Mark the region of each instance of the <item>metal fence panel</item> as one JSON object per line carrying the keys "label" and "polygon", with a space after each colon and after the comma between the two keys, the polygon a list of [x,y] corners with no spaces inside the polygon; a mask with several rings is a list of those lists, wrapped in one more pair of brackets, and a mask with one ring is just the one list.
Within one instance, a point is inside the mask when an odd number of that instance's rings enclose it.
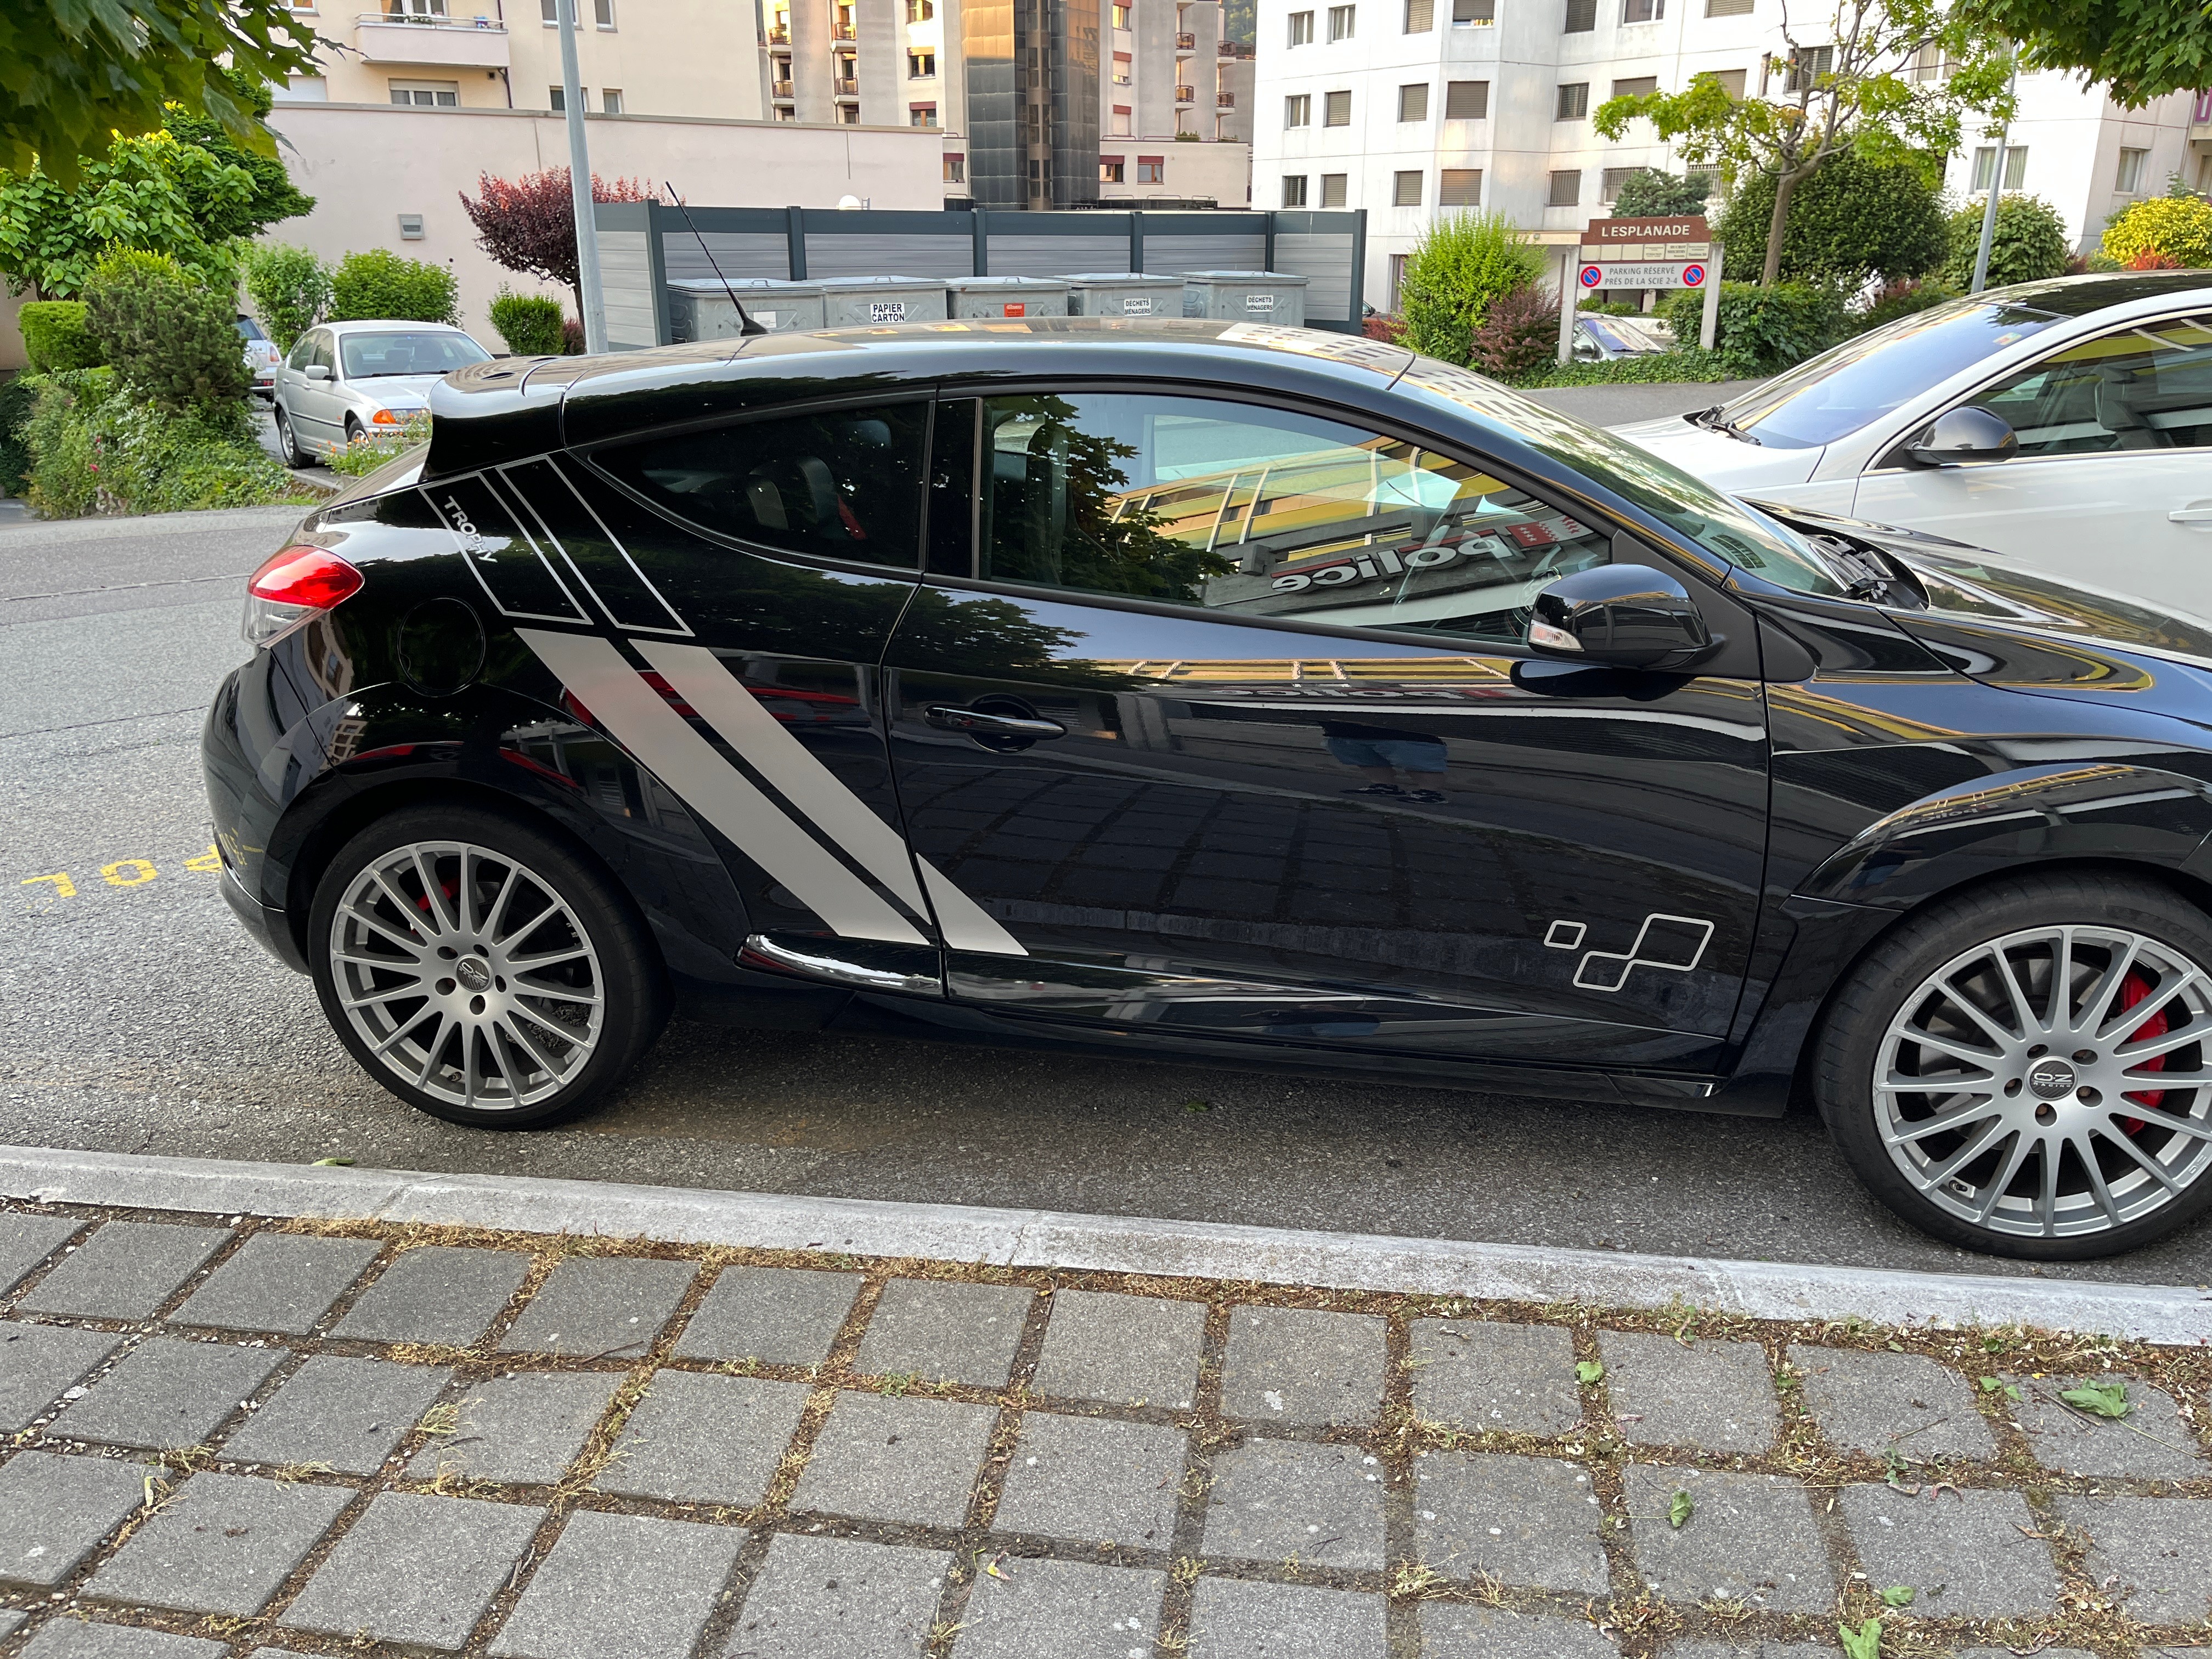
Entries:
{"label": "metal fence panel", "polygon": [[1146,273],[1181,275],[1197,270],[1258,270],[1265,268],[1267,238],[1263,232],[1191,234],[1163,230],[1146,224],[1144,254]]}
{"label": "metal fence panel", "polygon": [[1038,276],[1063,276],[1097,271],[1127,271],[1132,246],[1127,231],[1108,234],[1004,234],[993,230],[988,234],[989,275]]}
{"label": "metal fence panel", "polygon": [[614,230],[601,228],[598,234],[600,258],[602,297],[609,346],[615,349],[647,348],[657,343],[657,314],[647,229]]}
{"label": "metal fence panel", "polygon": [[1304,275],[1310,279],[1305,295],[1306,316],[1314,319],[1349,319],[1352,313],[1353,242],[1348,234],[1279,231],[1271,269],[1280,273]]}
{"label": "metal fence panel", "polygon": [[697,234],[682,226],[680,219],[673,228],[664,221],[660,226],[665,273],[668,277],[763,277],[786,280],[789,277],[788,239],[785,233],[700,231]]}
{"label": "metal fence panel", "polygon": [[973,235],[850,233],[826,234],[809,228],[805,240],[808,281],[835,277],[887,276],[949,277],[973,275]]}

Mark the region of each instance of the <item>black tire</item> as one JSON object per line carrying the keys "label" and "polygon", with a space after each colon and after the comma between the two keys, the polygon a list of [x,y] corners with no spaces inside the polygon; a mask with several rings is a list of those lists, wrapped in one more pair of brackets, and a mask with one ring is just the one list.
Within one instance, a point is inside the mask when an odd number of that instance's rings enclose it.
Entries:
{"label": "black tire", "polygon": [[[351,838],[322,873],[311,906],[307,952],[326,1018],[365,1070],[404,1102],[449,1121],[489,1128],[526,1128],[583,1112],[617,1088],[659,1036],[670,1008],[665,970],[637,906],[597,862],[544,827],[507,812],[459,804],[409,808],[377,821]],[[383,884],[371,872],[387,866]]]}
{"label": "black tire", "polygon": [[362,437],[364,429],[356,417],[348,415],[343,424],[343,434],[346,443],[349,446]]}
{"label": "black tire", "polygon": [[288,412],[280,403],[275,405],[275,420],[279,445],[285,464],[292,468],[311,465],[313,459],[304,453],[299,445]]}
{"label": "black tire", "polygon": [[[2212,1077],[2212,1000],[2179,975],[2182,966],[2212,970],[2212,918],[2171,890],[2148,880],[2083,872],[2029,874],[1934,904],[1885,936],[1839,985],[1812,1049],[1812,1092],[1832,1139],[1872,1193],[1903,1219],[1943,1241],[1970,1249],[2036,1261],[2086,1260],[2128,1251],[2176,1232],[2212,1208],[2212,1139],[2163,1126],[2183,1119],[2212,1130],[2212,1085],[2142,1091],[2148,1069]],[[2202,1030],[2203,1046],[2184,1041],[2155,1057],[2123,1057],[2115,1048],[2166,1043]],[[1914,1030],[1990,1055],[1989,1064],[1911,1040]],[[1968,1085],[1907,1091],[1893,1088],[1899,1076]],[[2051,991],[2063,960],[2069,990],[2063,1006]],[[1948,1170],[1980,1135],[1982,1150]],[[1958,1130],[1922,1128],[1948,1115]],[[1995,1025],[1971,1018],[1970,998]],[[2146,1157],[2166,1170],[2162,1182],[2144,1165]],[[2045,1180],[2045,1155],[2058,1173]]]}

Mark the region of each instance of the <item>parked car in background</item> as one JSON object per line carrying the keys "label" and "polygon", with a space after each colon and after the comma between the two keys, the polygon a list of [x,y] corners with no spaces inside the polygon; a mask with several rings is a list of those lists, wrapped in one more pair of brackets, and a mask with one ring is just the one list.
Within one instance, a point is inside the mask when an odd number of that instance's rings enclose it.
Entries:
{"label": "parked car in background", "polygon": [[303,334],[276,372],[273,399],[280,448],[293,465],[313,461],[321,451],[368,434],[396,430],[410,416],[426,410],[430,389],[447,373],[489,360],[491,354],[459,327],[401,320],[363,320],[319,325]]}
{"label": "parked car in background", "polygon": [[1591,313],[1577,316],[1572,354],[1575,362],[1607,361],[1665,353],[1674,347],[1672,328],[1663,318],[1640,315],[1630,316]]}
{"label": "parked car in background", "polygon": [[1848,342],[1726,404],[1691,416],[1623,425],[1615,431],[1699,477],[1736,494],[1928,531],[1978,545],[2087,588],[2141,596],[2212,617],[2212,271],[2095,274],[2013,286],[1932,307]]}
{"label": "parked car in background", "polygon": [[245,344],[244,354],[252,377],[251,389],[253,394],[266,399],[273,398],[275,372],[282,356],[256,320],[241,313],[236,316],[234,325]]}
{"label": "parked car in background", "polygon": [[[1360,1078],[1392,1121],[1406,1083],[1771,1116],[1806,1090],[1858,1175],[1897,1212],[1954,1244],[2045,1260],[2104,1255],[2161,1237],[2212,1208],[2212,627],[2081,592],[1942,540],[1798,510],[1771,515],[1478,374],[1376,341],[1240,322],[1077,319],[793,332],[591,358],[501,359],[438,385],[432,439],[321,506],[246,584],[247,662],[216,693],[203,750],[224,896],[255,937],[313,980],[327,1020],[368,1074],[416,1108],[465,1125],[520,1128],[604,1100],[656,1037],[674,995],[734,1019]],[[1575,1156],[1590,1120],[1563,1104],[1556,1128]]]}

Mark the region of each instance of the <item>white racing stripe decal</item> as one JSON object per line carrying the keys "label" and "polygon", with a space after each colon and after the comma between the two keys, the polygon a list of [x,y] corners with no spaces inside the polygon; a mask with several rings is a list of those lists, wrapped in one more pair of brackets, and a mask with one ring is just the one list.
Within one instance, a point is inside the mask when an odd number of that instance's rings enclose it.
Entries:
{"label": "white racing stripe decal", "polygon": [[516,634],[635,757],[767,872],[843,936],[921,945],[929,942],[912,924],[833,856],[716,752],[604,638],[517,629]]}
{"label": "white racing stripe decal", "polygon": [[687,703],[821,831],[834,839],[880,883],[919,910],[933,908],[946,944],[951,948],[1002,955],[1027,955],[1018,941],[940,872],[921,861],[931,906],[927,907],[915,878],[915,863],[902,839],[769,713],[710,650],[658,641],[634,640],[632,643]]}

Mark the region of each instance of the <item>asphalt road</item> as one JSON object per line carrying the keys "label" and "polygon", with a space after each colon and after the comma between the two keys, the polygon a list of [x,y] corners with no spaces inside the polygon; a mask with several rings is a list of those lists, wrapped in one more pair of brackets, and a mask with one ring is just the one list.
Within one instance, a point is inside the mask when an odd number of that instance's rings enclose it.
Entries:
{"label": "asphalt road", "polygon": [[[210,864],[196,734],[214,685],[245,653],[237,638],[240,578],[280,542],[293,514],[278,510],[46,526],[0,515],[0,1142],[300,1162],[336,1154],[376,1164],[1121,1213],[1434,1237],[1980,1272],[2019,1270],[1931,1243],[1874,1206],[1809,1119],[1764,1121],[1248,1073],[678,1024],[621,1098],[589,1121],[557,1130],[504,1134],[459,1129],[412,1111],[367,1080],[325,1028],[307,982],[264,957],[231,921]],[[2174,1243],[2059,1275],[2195,1284],[2212,1279],[2212,1225]]]}

